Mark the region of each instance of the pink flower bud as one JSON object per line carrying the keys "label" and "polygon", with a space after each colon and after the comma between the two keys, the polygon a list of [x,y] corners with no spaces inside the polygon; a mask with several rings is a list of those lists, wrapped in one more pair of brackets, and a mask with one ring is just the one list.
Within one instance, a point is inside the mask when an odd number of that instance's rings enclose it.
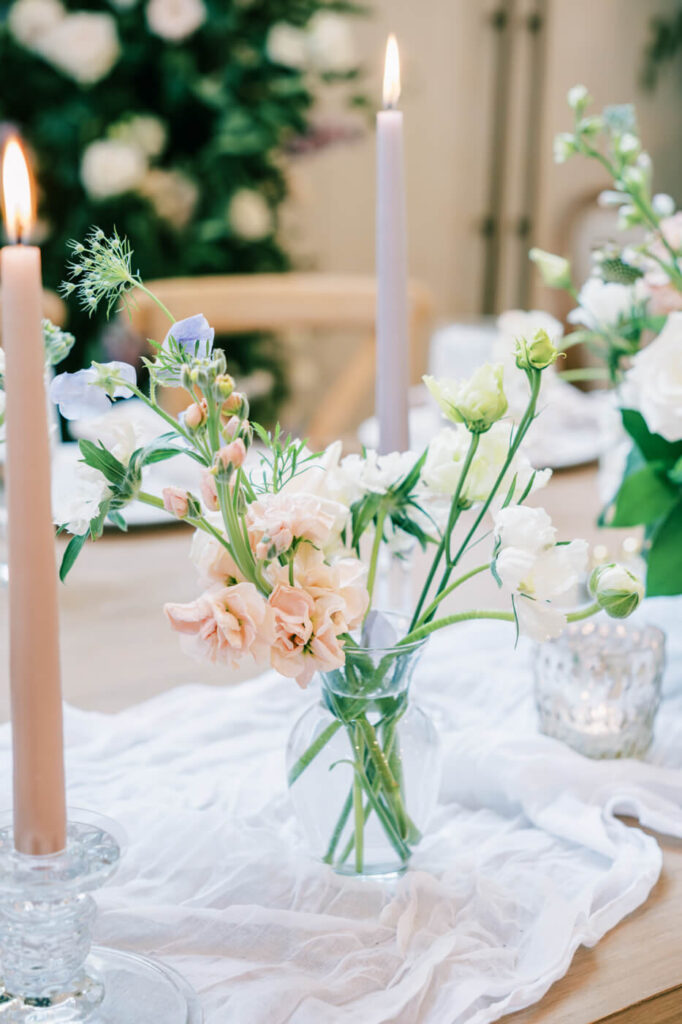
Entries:
{"label": "pink flower bud", "polygon": [[206,507],[210,511],[218,511],[219,505],[215,477],[208,469],[202,470],[200,488],[202,498]]}
{"label": "pink flower bud", "polygon": [[217,464],[225,470],[232,468],[239,468],[243,465],[246,455],[246,448],[242,438],[238,438],[229,444],[222,447],[218,452],[216,458]]}
{"label": "pink flower bud", "polygon": [[236,416],[231,416],[228,420],[223,429],[223,435],[229,439],[234,439],[241,429],[242,421]]}
{"label": "pink flower bud", "polygon": [[207,406],[205,400],[200,403],[195,403],[191,405],[185,410],[184,417],[185,426],[190,430],[194,431],[200,428],[206,420],[207,416]]}
{"label": "pink flower bud", "polygon": [[223,413],[239,413],[243,407],[244,401],[244,397],[240,392],[234,391],[225,401],[222,409]]}
{"label": "pink flower bud", "polygon": [[176,517],[181,519],[186,517],[188,513],[189,503],[189,496],[187,491],[175,486],[170,486],[163,489],[162,494],[164,507],[167,512]]}

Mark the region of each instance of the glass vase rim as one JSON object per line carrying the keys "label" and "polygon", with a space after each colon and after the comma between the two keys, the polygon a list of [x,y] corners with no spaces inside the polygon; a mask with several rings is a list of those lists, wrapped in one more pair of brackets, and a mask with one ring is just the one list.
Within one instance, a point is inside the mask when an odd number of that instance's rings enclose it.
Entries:
{"label": "glass vase rim", "polygon": [[415,652],[425,646],[429,638],[428,636],[405,643],[399,641],[392,645],[384,646],[369,646],[357,644],[350,646],[344,643],[344,652],[346,656],[355,654],[362,655],[384,655],[392,653],[401,654],[406,654]]}
{"label": "glass vase rim", "polygon": [[[601,621],[596,620],[578,621],[569,623],[559,636],[546,641],[547,645],[564,648],[574,645],[577,640],[583,639],[588,640],[601,635],[613,636],[621,633],[632,641],[634,633],[640,633],[644,637],[656,640],[659,645],[665,648],[666,638],[665,630],[653,623],[643,620],[617,619],[609,618]],[[625,656],[636,646],[632,642],[629,647],[621,652]],[[647,646],[643,643],[639,643],[640,648]]]}

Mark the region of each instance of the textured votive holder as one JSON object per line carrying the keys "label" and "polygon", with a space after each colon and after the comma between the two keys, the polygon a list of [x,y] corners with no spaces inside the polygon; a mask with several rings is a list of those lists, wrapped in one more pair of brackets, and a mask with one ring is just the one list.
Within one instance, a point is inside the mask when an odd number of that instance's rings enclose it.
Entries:
{"label": "textured votive holder", "polygon": [[660,703],[662,677],[665,664],[665,635],[654,626],[615,620],[591,620],[570,625],[558,639],[536,647],[534,658],[535,698],[542,732],[563,741],[584,755],[593,758],[642,757],[651,744],[655,717]]}
{"label": "textured votive holder", "polygon": [[104,884],[116,870],[122,847],[106,820],[88,813],[84,821],[69,820],[66,850],[47,856],[29,856],[14,850],[11,815],[0,815],[0,1021],[4,1024],[72,1024],[79,1021],[108,1024],[200,1024],[201,1012],[195,995],[175,972],[156,962],[133,954],[92,947],[92,936],[97,910],[90,892]]}

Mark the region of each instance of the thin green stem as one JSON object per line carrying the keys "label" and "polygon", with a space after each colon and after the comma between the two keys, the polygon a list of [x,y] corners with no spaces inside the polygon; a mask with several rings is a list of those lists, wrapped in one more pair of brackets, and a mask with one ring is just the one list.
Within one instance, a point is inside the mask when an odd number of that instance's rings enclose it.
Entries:
{"label": "thin green stem", "polygon": [[[361,874],[363,869],[364,847],[364,815],[361,776],[356,769],[353,784],[354,830],[355,858],[355,867],[356,873]],[[355,744],[356,748],[356,757],[359,763],[362,763],[362,750],[363,746],[361,734],[356,730]]]}
{"label": "thin green stem", "polygon": [[386,509],[380,505],[376,520],[375,535],[372,548],[369,565],[367,588],[369,596],[366,617],[371,609],[373,594],[376,578],[381,545],[383,538],[383,529],[386,516]]}
{"label": "thin green stem", "polygon": [[586,619],[598,613],[602,608],[597,601],[581,610],[567,614],[567,621],[572,623]]}
{"label": "thin green stem", "polygon": [[488,562],[469,571],[450,584],[436,596],[429,606],[425,609],[415,626],[419,626],[429,618],[445,598],[461,585],[477,575],[485,571],[490,569],[491,563]]}
{"label": "thin green stem", "polygon": [[171,323],[175,323],[176,319],[162,301],[137,278],[132,278],[134,286],[148,296],[169,319]]}
{"label": "thin green stem", "polygon": [[313,760],[334,736],[342,726],[342,721],[335,720],[327,726],[316,740],[310,745],[293,766],[288,777],[288,786],[292,786]]}

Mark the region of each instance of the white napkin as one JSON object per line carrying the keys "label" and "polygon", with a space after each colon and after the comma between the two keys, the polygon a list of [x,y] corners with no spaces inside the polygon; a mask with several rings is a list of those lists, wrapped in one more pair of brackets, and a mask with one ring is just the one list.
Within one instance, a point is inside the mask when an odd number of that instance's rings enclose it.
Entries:
{"label": "white napkin", "polygon": [[[183,972],[200,993],[208,1024],[417,1024],[485,1024],[537,1001],[566,970],[578,945],[591,944],[646,899],[660,872],[661,854],[655,839],[613,817],[623,810],[662,832],[681,836],[682,776],[682,639],[674,636],[679,601],[648,602],[645,615],[669,630],[670,662],[655,743],[648,762],[591,762],[536,732],[526,647],[510,656],[510,629],[498,623],[471,624],[434,638],[414,692],[436,715],[444,742],[445,770],[437,816],[408,873],[392,887],[372,880],[343,879],[309,859],[299,838],[284,785],[284,747],[291,724],[314,697],[271,673],[235,688],[184,687],[111,717],[67,708],[69,803],[110,814],[125,826],[131,842],[114,881],[99,893],[98,941],[159,956]],[[0,729],[0,795],[9,802],[9,728]]]}

